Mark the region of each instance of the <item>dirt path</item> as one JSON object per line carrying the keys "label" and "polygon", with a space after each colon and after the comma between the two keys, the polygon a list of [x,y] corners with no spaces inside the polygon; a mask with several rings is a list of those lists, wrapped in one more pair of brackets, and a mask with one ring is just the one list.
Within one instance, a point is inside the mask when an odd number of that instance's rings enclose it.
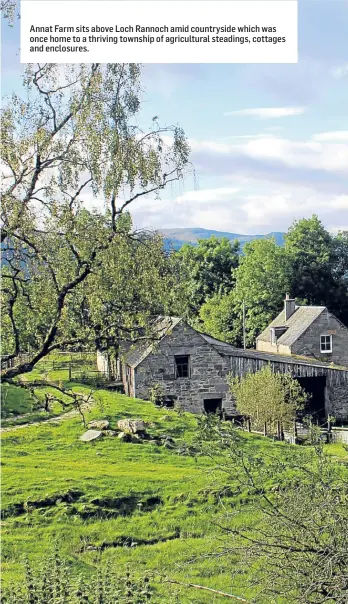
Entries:
{"label": "dirt path", "polygon": [[[80,413],[77,409],[73,409],[69,411],[60,415],[39,421],[10,426],[5,427],[0,429],[0,434],[11,431],[17,430],[34,426],[40,426],[44,424],[56,423],[60,423],[80,415]],[[82,403],[81,408],[82,413],[84,413],[91,410],[95,402],[92,398],[88,403]]]}

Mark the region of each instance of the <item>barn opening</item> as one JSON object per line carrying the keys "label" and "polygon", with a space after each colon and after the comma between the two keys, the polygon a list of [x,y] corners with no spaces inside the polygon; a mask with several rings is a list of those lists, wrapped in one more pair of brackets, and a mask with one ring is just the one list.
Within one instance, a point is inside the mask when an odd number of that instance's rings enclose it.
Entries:
{"label": "barn opening", "polygon": [[220,398],[214,398],[212,399],[204,399],[203,403],[204,405],[204,410],[206,413],[213,414],[221,413],[222,411],[222,399]]}
{"label": "barn opening", "polygon": [[315,422],[322,424],[326,422],[325,401],[326,376],[318,376],[314,377],[301,377],[295,378],[310,396],[310,398],[304,410],[300,415],[312,415]]}
{"label": "barn opening", "polygon": [[167,408],[174,408],[175,406],[175,402],[177,397],[174,395],[165,395],[163,399],[163,406]]}

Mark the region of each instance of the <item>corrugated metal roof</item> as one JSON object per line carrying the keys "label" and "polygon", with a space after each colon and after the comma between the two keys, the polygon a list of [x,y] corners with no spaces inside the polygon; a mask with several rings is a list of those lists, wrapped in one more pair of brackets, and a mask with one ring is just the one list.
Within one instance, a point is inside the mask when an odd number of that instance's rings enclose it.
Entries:
{"label": "corrugated metal roof", "polygon": [[304,365],[314,367],[320,367],[332,370],[333,371],[338,371],[348,373],[347,368],[338,366],[315,359],[300,357],[295,355],[282,355],[275,353],[271,353],[260,351],[245,349],[247,350],[236,348],[229,353],[229,356],[234,357],[258,359],[267,361],[298,365]]}
{"label": "corrugated metal roof", "polygon": [[182,320],[180,317],[160,316],[153,322],[152,327],[151,334],[142,341],[137,343],[130,347],[128,352],[126,355],[126,361],[128,365],[134,368],[142,362],[154,348],[159,341],[166,335]]}
{"label": "corrugated metal roof", "polygon": [[272,327],[287,327],[286,331],[277,339],[277,343],[287,346],[291,346],[310,326],[321,314],[327,308],[323,306],[297,306],[295,311],[286,322],[285,317],[285,311],[283,310],[258,337],[257,340],[270,342],[271,330]]}

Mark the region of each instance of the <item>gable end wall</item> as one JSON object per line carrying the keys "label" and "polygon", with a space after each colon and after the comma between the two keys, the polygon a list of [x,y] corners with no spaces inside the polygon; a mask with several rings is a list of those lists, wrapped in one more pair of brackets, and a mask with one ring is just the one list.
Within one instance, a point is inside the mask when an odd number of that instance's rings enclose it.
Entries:
{"label": "gable end wall", "polygon": [[[135,389],[136,397],[149,400],[151,388],[156,384],[161,385],[166,395],[176,397],[176,401],[187,411],[198,413],[203,412],[203,399],[221,398],[224,409],[229,413],[234,409],[226,378],[229,368],[229,357],[223,357],[194,330],[183,322],[174,327],[170,334],[166,335],[149,356],[141,362],[135,370]],[[175,364],[174,355],[190,355],[191,376],[187,378],[175,378]]]}
{"label": "gable end wall", "polygon": [[[311,325],[298,339],[291,347],[291,353],[299,355],[308,356],[330,363],[331,362],[341,366],[348,366],[348,329],[331,314],[327,311],[323,311],[320,316],[315,319]],[[332,331],[333,352],[325,354],[321,353],[320,348],[320,335],[328,334]]]}

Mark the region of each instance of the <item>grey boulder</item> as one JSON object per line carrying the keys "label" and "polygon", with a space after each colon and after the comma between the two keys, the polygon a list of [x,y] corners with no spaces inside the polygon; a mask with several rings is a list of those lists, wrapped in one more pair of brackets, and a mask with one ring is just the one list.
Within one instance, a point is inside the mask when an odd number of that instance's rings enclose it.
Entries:
{"label": "grey boulder", "polygon": [[101,436],[102,438],[102,431],[98,430],[87,430],[80,438],[80,440],[84,442],[89,442],[100,438]]}
{"label": "grey boulder", "polygon": [[95,420],[88,423],[88,428],[91,429],[101,430],[105,430],[109,428],[109,421],[107,420]]}

